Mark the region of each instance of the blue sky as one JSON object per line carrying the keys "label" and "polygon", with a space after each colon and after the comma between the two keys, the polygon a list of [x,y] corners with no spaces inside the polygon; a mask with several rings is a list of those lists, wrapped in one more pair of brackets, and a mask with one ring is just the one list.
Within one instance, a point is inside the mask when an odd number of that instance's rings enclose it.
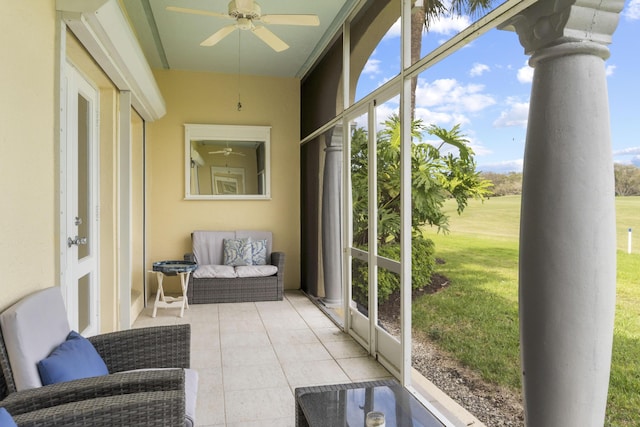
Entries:
{"label": "blue sky", "polygon": [[[501,172],[521,172],[533,69],[528,66],[526,56],[516,34],[508,31],[492,30],[421,74],[416,95],[416,116],[428,123],[433,123],[449,129],[459,122],[475,152],[479,170]],[[640,0],[627,0],[610,48],[611,56],[606,62],[611,119],[612,147],[615,162],[640,166],[640,30]],[[381,42],[369,59],[361,75],[358,85],[356,99],[371,91],[399,73],[399,23],[396,23]],[[469,25],[472,21],[466,17],[453,17],[435,22],[423,39],[423,53],[431,50]]]}

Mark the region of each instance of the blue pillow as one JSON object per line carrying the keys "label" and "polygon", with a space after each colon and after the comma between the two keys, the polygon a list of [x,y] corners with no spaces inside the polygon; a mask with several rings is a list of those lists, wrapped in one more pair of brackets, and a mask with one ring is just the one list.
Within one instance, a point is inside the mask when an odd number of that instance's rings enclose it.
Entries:
{"label": "blue pillow", "polygon": [[223,243],[224,257],[224,265],[239,266],[252,265],[252,248],[250,239],[224,239]]}
{"label": "blue pillow", "polygon": [[266,265],[267,242],[267,239],[251,241],[252,253],[252,265]]}
{"label": "blue pillow", "polygon": [[61,344],[46,358],[38,362],[37,366],[43,385],[51,384],[85,378],[105,375],[109,374],[106,364],[90,342],[75,331],[71,331],[68,336],[66,341]]}
{"label": "blue pillow", "polygon": [[9,413],[4,407],[0,407],[0,426],[3,427],[17,427],[17,425]]}

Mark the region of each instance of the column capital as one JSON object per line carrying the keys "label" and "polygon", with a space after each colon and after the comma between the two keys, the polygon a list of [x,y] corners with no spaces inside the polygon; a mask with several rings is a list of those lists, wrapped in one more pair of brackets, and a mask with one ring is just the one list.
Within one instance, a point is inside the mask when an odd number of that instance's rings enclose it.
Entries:
{"label": "column capital", "polygon": [[501,27],[505,29],[510,28],[517,32],[521,44],[525,49],[525,54],[531,54],[540,49],[568,42],[593,42],[603,45],[611,44],[612,35],[618,25],[619,15],[624,5],[624,0],[610,0],[606,1],[586,0],[541,0],[512,18]]}

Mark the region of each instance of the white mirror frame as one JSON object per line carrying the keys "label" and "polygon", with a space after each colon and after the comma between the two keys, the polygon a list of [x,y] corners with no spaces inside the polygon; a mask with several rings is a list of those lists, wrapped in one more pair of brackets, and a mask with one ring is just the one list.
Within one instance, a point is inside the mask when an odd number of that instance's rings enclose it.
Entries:
{"label": "white mirror frame", "polygon": [[[270,183],[270,126],[219,125],[203,124],[184,124],[185,128],[184,153],[185,181],[185,200],[271,200]],[[229,194],[221,195],[209,195],[191,194],[191,140],[198,140],[202,139],[228,141],[232,143],[235,141],[256,141],[263,142],[265,146],[264,171],[263,183],[264,187],[264,194],[247,194],[233,195]]]}

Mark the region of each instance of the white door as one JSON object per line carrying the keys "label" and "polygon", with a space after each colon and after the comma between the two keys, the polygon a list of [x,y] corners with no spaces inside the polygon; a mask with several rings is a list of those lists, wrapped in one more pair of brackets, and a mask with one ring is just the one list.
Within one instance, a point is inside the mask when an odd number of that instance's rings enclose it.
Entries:
{"label": "white door", "polygon": [[98,91],[71,65],[66,63],[65,72],[66,91],[64,96],[66,103],[62,116],[64,133],[61,143],[61,220],[62,254],[61,258],[62,288],[66,302],[68,315],[71,328],[86,336],[94,335],[98,332],[99,318],[98,235],[98,125]]}

